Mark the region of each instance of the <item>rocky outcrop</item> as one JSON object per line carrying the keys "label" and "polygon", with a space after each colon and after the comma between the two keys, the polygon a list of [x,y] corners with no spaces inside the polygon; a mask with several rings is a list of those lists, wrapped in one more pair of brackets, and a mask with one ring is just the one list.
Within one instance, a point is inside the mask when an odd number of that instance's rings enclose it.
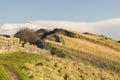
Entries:
{"label": "rocky outcrop", "polygon": [[42,35],[41,39],[43,39],[50,35],[58,35],[59,34],[71,37],[75,36],[73,35],[75,34],[71,32],[63,29],[56,29],[58,28],[55,29],[51,31],[46,31],[45,29],[41,29],[35,32],[40,33],[42,33],[41,37]]}
{"label": "rocky outcrop", "polygon": [[44,29],[37,30],[36,33],[39,34],[40,39],[43,39],[41,40],[46,39],[53,41],[58,42],[59,42],[60,44],[61,40],[59,36],[60,35],[64,35],[70,37],[75,37],[75,33],[72,32],[67,30],[61,29],[55,28],[57,29],[52,30],[52,31]]}

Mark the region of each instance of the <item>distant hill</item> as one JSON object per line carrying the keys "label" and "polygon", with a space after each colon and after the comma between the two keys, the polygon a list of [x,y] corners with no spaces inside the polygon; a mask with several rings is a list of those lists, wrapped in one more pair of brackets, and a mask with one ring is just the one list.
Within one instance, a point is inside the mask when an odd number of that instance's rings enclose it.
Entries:
{"label": "distant hill", "polygon": [[[31,44],[32,46],[34,45],[35,47],[37,46],[39,47],[35,49],[41,51],[41,54],[34,54],[30,51],[34,49],[27,47],[26,50],[30,52],[22,52],[18,50],[17,52],[12,52],[8,54],[2,55],[4,54],[0,54],[0,70],[3,72],[0,72],[0,80],[120,80],[120,43],[117,41],[111,38],[105,36],[87,32],[81,33],[80,33],[73,31],[63,29],[59,29],[57,28],[53,30],[44,29],[40,29],[33,32],[40,38],[38,39],[40,40],[36,41],[36,44]],[[44,51],[50,51],[50,53],[48,54],[44,54],[43,55]],[[39,46],[39,45],[43,45],[44,47]],[[11,76],[12,73],[15,76]],[[8,38],[6,37],[8,41],[9,39]],[[45,50],[46,48],[47,46],[47,50]],[[14,40],[14,36],[13,39],[11,40]]]}

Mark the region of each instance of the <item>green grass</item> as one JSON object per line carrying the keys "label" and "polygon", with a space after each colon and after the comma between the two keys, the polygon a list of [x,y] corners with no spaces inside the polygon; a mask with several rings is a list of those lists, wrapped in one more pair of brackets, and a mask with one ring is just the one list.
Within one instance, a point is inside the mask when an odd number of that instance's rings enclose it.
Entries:
{"label": "green grass", "polygon": [[0,80],[10,80],[9,76],[7,74],[2,65],[0,65]]}
{"label": "green grass", "polygon": [[10,80],[10,79],[6,72],[4,68],[4,66],[8,66],[8,68],[12,70],[19,78],[21,80],[29,80],[22,71],[22,70],[24,63],[35,60],[42,58],[44,57],[42,55],[34,54],[27,53],[18,51],[17,52],[2,54],[0,54],[0,80]]}

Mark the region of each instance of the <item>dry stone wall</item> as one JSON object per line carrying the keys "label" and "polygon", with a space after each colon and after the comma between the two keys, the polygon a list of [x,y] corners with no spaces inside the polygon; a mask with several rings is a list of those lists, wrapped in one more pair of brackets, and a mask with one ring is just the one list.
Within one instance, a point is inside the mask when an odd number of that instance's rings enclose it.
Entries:
{"label": "dry stone wall", "polygon": [[48,54],[51,52],[48,50],[41,49],[35,46],[36,45],[31,45],[28,43],[25,44],[23,48],[22,45],[22,44],[18,38],[11,37],[9,38],[2,36],[0,36],[0,53],[3,53],[17,51],[22,51],[30,53],[44,54]]}

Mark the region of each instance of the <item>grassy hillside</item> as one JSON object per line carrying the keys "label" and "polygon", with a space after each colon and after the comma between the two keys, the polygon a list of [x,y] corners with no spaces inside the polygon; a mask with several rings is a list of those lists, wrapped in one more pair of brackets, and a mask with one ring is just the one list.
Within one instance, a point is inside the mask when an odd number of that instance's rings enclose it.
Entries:
{"label": "grassy hillside", "polygon": [[[101,68],[96,67],[80,62],[79,63],[68,59],[64,59],[56,57],[47,56],[47,58],[45,59],[40,60],[36,61],[33,61],[25,64],[25,68],[24,71],[25,71],[27,76],[33,80],[119,80],[120,78],[118,74],[113,72],[110,72]],[[31,75],[32,77],[32,78],[30,77]]]}
{"label": "grassy hillside", "polygon": [[[59,31],[60,32],[54,31],[50,33],[49,32],[44,32],[50,34],[46,34],[46,35],[44,39],[45,41],[45,45],[50,48],[51,54],[41,55],[43,54],[35,54],[22,52],[20,51],[9,53],[0,54],[0,80],[120,80],[120,43],[110,38],[106,37],[102,35],[98,35],[90,33],[80,33],[69,31],[65,31],[61,29],[57,31]],[[54,39],[59,39],[60,42],[54,42],[57,41],[52,39]],[[42,35],[42,32],[39,34]]]}
{"label": "grassy hillside", "polygon": [[21,52],[15,52],[13,53],[5,54],[1,54],[0,57],[0,71],[1,69],[0,76],[0,80],[119,80],[120,77],[119,74],[118,74],[114,72],[110,72],[104,69],[97,67],[96,67],[92,65],[86,64],[82,62],[78,62],[68,59],[58,58],[60,57],[54,56],[45,56],[34,54],[27,53]]}
{"label": "grassy hillside", "polygon": [[[74,61],[80,63],[78,62],[89,65],[93,67],[103,69],[103,70],[108,72],[110,74],[116,75],[116,74],[120,76],[120,52],[118,51],[115,50],[117,49],[112,49],[106,46],[100,45],[85,39],[72,38],[61,35],[62,36],[60,36],[63,42],[63,45],[50,41],[46,40],[47,43],[53,47],[55,55],[59,56],[60,57],[64,57],[66,59],[70,59]],[[112,44],[115,46],[117,44],[119,45],[116,41],[113,41],[114,43],[109,43]],[[120,48],[119,46],[116,47]],[[118,78],[114,79],[117,80],[117,79]],[[116,44],[114,44],[115,42]]]}
{"label": "grassy hillside", "polygon": [[8,53],[4,54],[0,54],[0,80],[28,80],[30,79],[26,77],[26,74],[25,76],[22,70],[24,67],[23,67],[25,62],[27,62],[38,59],[42,58],[43,56],[40,55],[27,53],[21,52],[17,51],[19,52]]}

